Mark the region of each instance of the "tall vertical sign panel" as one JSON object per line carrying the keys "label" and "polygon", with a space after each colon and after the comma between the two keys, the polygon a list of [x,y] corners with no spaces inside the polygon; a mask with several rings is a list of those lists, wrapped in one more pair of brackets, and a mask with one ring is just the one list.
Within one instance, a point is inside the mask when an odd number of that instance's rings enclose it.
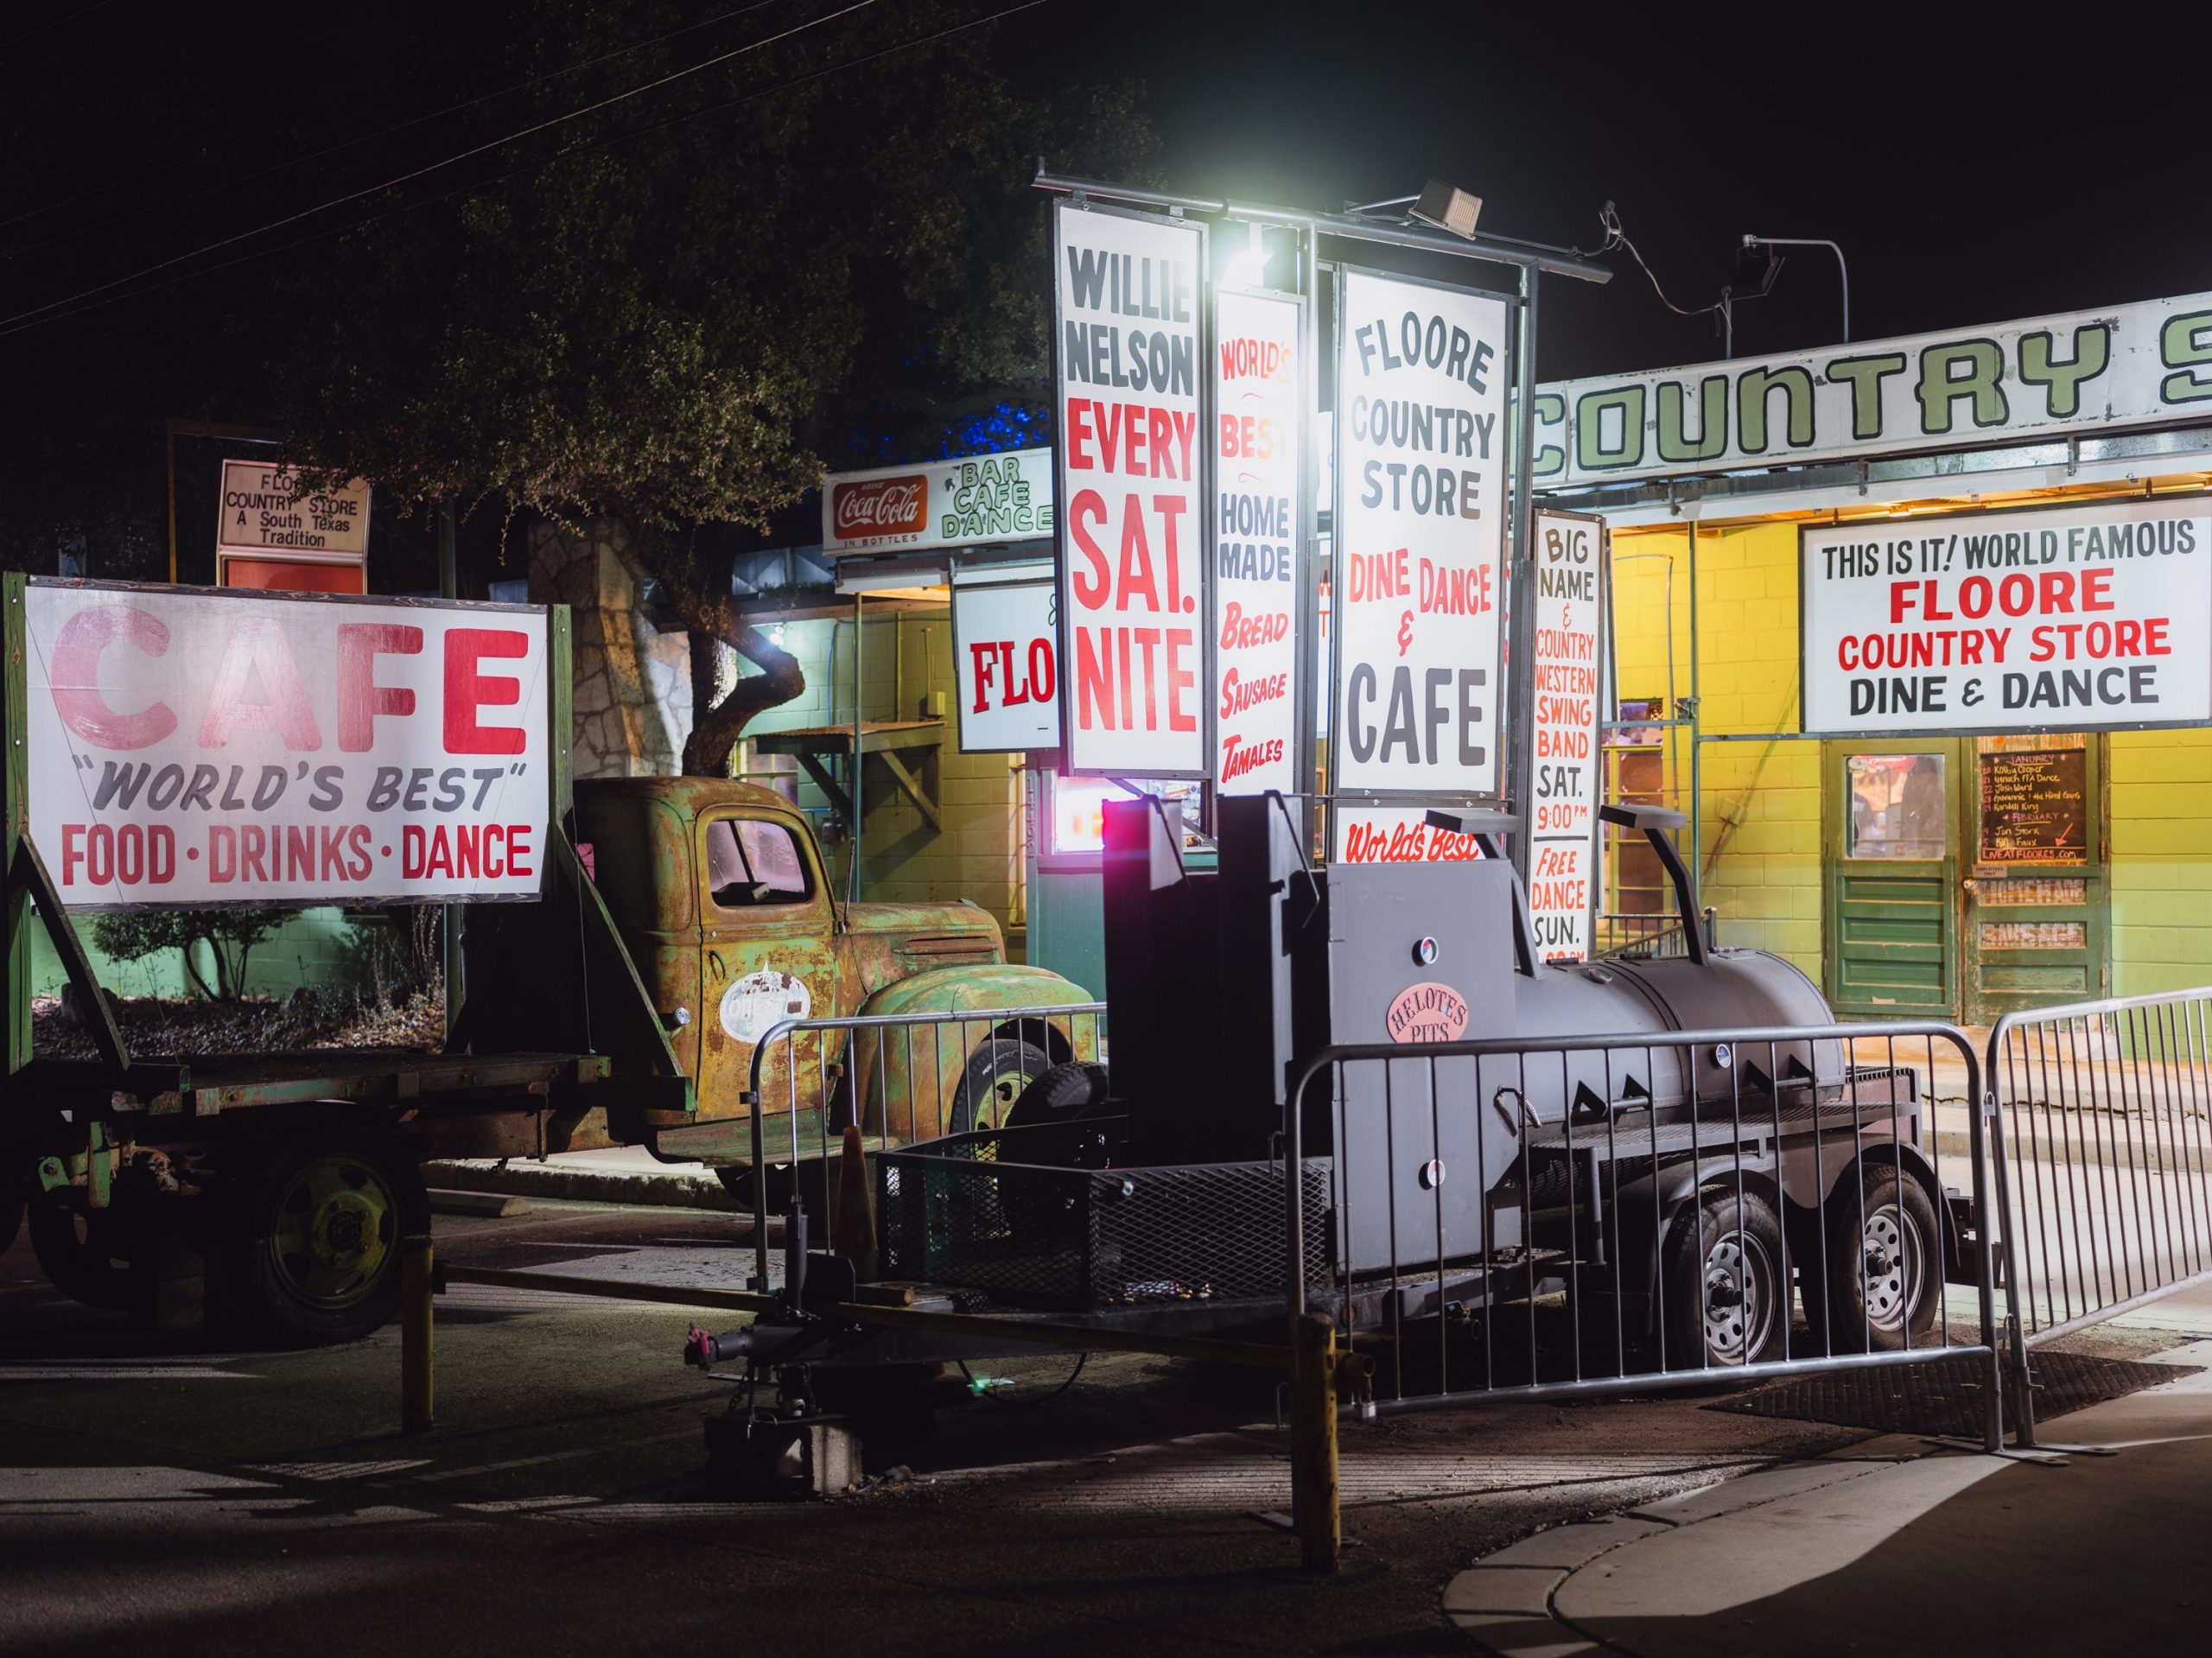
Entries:
{"label": "tall vertical sign panel", "polygon": [[1403,811],[1363,811],[1344,796],[1447,800],[1497,795],[1500,777],[1501,637],[1510,303],[1494,295],[1350,269],[1339,272],[1336,396],[1336,568],[1332,622],[1337,631],[1331,790],[1339,797],[1334,835],[1336,856],[1358,861],[1379,832],[1387,843]]}
{"label": "tall vertical sign panel", "polygon": [[1601,520],[1538,508],[1534,523],[1536,591],[1533,658],[1534,698],[1528,730],[1533,750],[1527,828],[1532,840],[1529,885],[1531,915],[1541,960],[1587,960],[1598,885],[1596,811],[1599,793],[1603,614],[1605,594],[1605,530]]}
{"label": "tall vertical sign panel", "polygon": [[1055,359],[1060,516],[1061,670],[1066,769],[1072,773],[1197,778],[1207,773],[1208,601],[1205,519],[1208,448],[1203,399],[1205,232],[1194,224],[1062,202],[1054,204]]}
{"label": "tall vertical sign panel", "polygon": [[1303,429],[1302,305],[1294,295],[1222,289],[1215,295],[1214,487],[1208,504],[1213,514],[1214,595],[1212,705],[1215,724],[1213,776],[1224,794],[1302,791],[1297,775],[1300,582],[1301,579],[1300,480]]}

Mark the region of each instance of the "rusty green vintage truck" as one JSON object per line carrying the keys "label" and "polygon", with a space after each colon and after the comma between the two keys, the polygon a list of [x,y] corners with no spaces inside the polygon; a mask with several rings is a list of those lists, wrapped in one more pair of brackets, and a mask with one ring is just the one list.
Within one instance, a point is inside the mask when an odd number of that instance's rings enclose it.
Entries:
{"label": "rusty green vintage truck", "polygon": [[[1007,962],[997,922],[971,904],[845,904],[804,817],[780,795],[736,781],[681,777],[575,783],[567,773],[570,639],[565,609],[544,618],[552,756],[541,805],[543,880],[533,900],[467,905],[464,992],[445,1052],[346,1051],[162,1058],[132,1051],[95,980],[79,935],[34,834],[20,740],[0,781],[9,1017],[0,1113],[0,1212],[22,1206],[42,1268],[67,1293],[172,1324],[207,1318],[290,1344],[352,1338],[385,1322],[396,1305],[401,1239],[429,1225],[422,1162],[430,1158],[531,1156],[612,1145],[639,1145],[670,1160],[702,1159],[749,1191],[757,1092],[769,1166],[817,1153],[853,1122],[877,1146],[996,1121],[1028,1083],[1053,1064],[1095,1058],[1096,1019],[1004,1010],[1078,1008],[1086,993],[1052,973]],[[99,1057],[71,1059],[33,1051],[29,990],[30,928],[50,931]],[[25,577],[0,577],[7,645],[0,705],[11,739],[26,730]],[[959,1015],[950,1023],[775,1032],[790,1022],[923,1014]]]}

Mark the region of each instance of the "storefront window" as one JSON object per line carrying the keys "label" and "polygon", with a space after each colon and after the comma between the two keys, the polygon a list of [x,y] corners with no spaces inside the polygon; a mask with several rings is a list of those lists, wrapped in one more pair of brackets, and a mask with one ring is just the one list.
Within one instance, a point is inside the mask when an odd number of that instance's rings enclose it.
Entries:
{"label": "storefront window", "polygon": [[1938,861],[1946,855],[1946,799],[1945,757],[1940,754],[1858,754],[1846,758],[1847,818],[1845,827],[1847,856],[1856,859]]}

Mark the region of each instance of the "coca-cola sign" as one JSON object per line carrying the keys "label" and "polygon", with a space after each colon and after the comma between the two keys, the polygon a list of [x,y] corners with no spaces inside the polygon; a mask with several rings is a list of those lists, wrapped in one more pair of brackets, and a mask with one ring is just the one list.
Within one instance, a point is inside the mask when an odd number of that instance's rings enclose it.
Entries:
{"label": "coca-cola sign", "polygon": [[902,553],[970,545],[1039,543],[1040,558],[1055,528],[1051,450],[1037,448],[829,476],[823,488],[823,549],[830,556],[895,549]]}
{"label": "coca-cola sign", "polygon": [[913,473],[833,485],[830,518],[838,541],[874,543],[906,539],[922,534],[928,524],[928,481],[925,474]]}

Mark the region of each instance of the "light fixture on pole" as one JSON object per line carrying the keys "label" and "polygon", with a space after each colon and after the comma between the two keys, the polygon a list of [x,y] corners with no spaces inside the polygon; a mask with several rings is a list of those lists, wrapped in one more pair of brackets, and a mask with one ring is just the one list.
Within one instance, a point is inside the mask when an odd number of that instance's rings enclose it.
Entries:
{"label": "light fixture on pole", "polygon": [[1766,237],[1746,234],[1742,238],[1742,247],[1747,251],[1761,247],[1815,246],[1827,248],[1837,257],[1841,282],[1842,313],[1842,343],[1850,343],[1850,334],[1847,267],[1842,250],[1834,241],[1821,238],[1795,238]]}
{"label": "light fixture on pole", "polygon": [[1247,220],[1248,245],[1230,257],[1227,272],[1228,286],[1258,289],[1266,286],[1266,271],[1268,257],[1264,244],[1262,226],[1256,220]]}
{"label": "light fixture on pole", "polygon": [[1408,209],[1409,215],[1415,219],[1465,239],[1473,239],[1483,200],[1443,181],[1430,179]]}

